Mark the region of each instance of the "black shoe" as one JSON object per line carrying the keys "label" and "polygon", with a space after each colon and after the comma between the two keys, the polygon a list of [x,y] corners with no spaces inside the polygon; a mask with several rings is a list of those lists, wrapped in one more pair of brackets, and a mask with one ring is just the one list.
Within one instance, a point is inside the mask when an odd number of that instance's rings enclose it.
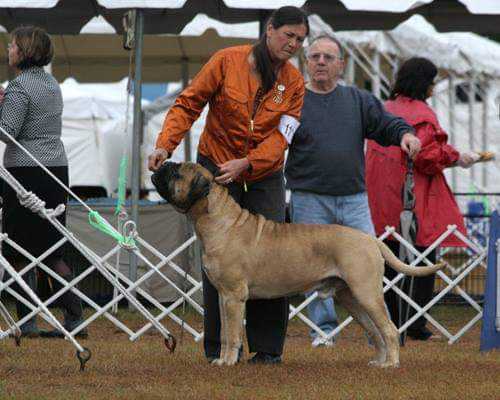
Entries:
{"label": "black shoe", "polygon": [[[25,330],[21,329],[21,338],[36,338],[40,337],[42,331],[36,328],[34,329]],[[9,337],[13,337],[16,336],[15,334],[11,333],[9,333]]]}
{"label": "black shoe", "polygon": [[273,354],[257,352],[252,358],[248,360],[248,363],[253,364],[278,364],[282,362],[281,356]]}
{"label": "black shoe", "polygon": [[414,340],[426,341],[430,339],[433,335],[433,334],[430,330],[425,327],[417,330],[408,330],[407,332],[407,336]]}
{"label": "black shoe", "polygon": [[[39,336],[43,338],[56,339],[64,339],[64,334],[60,331],[56,329],[54,329],[49,331],[45,330],[40,330],[39,335]],[[80,339],[87,339],[88,337],[88,333],[87,329],[83,329],[77,333],[74,337]]]}

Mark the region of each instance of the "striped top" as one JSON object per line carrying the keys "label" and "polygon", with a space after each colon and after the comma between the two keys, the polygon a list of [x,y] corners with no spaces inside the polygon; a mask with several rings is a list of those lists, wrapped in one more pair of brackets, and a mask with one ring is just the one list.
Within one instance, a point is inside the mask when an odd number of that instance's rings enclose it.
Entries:
{"label": "striped top", "polygon": [[[22,71],[15,79],[10,82],[6,90],[4,99],[0,106],[0,126],[17,140],[22,145],[39,161],[46,166],[67,166],[67,158],[61,138],[63,101],[61,91],[57,81],[40,67],[33,67]],[[3,161],[5,167],[28,167],[37,165],[22,150],[0,131],[0,140],[6,143],[6,148]]]}

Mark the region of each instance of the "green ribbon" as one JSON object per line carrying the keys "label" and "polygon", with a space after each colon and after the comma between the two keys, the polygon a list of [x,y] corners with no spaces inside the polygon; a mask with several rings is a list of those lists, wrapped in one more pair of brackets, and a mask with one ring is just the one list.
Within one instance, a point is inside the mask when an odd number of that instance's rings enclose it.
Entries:
{"label": "green ribbon", "polygon": [[97,211],[89,211],[89,224],[93,227],[107,235],[113,238],[121,245],[129,247],[135,247],[135,242],[133,238],[125,237],[114,229],[111,226]]}
{"label": "green ribbon", "polygon": [[123,207],[125,203],[126,191],[126,178],[128,163],[128,159],[126,155],[124,155],[121,160],[120,165],[119,171],[118,188],[118,195],[116,207],[115,211],[115,215],[117,215],[121,212]]}

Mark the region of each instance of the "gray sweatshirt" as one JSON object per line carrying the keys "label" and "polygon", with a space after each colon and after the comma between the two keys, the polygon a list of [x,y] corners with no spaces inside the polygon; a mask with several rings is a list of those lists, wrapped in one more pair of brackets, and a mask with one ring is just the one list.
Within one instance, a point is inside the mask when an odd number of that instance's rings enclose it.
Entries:
{"label": "gray sweatshirt", "polygon": [[318,94],[306,89],[301,117],[301,124],[295,134],[289,150],[285,171],[288,189],[306,191],[322,194],[337,196],[351,195],[365,191],[365,168],[364,139],[371,139],[384,146],[399,145],[404,132],[415,132],[403,119],[386,112],[381,102],[369,92],[352,87],[339,85],[329,94]]}

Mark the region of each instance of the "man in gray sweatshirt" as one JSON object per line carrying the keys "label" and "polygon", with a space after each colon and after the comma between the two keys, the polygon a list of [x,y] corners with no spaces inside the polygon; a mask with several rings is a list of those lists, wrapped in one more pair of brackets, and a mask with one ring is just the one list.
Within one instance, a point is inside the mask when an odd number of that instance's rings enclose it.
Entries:
{"label": "man in gray sweatshirt", "polygon": [[[342,47],[336,39],[328,36],[320,36],[312,41],[306,53],[306,67],[310,80],[307,84],[300,124],[291,143],[285,170],[287,188],[291,190],[290,211],[292,223],[321,224],[339,224],[349,226],[374,235],[365,186],[365,166],[364,139],[371,139],[384,146],[398,145],[413,158],[420,149],[420,140],[413,135],[413,129],[405,121],[386,112],[381,102],[373,95],[357,88],[338,84],[344,65]],[[338,324],[332,299],[315,299],[308,306],[309,318],[327,334],[333,331]],[[326,340],[312,330],[313,347],[333,345],[333,339]]]}

